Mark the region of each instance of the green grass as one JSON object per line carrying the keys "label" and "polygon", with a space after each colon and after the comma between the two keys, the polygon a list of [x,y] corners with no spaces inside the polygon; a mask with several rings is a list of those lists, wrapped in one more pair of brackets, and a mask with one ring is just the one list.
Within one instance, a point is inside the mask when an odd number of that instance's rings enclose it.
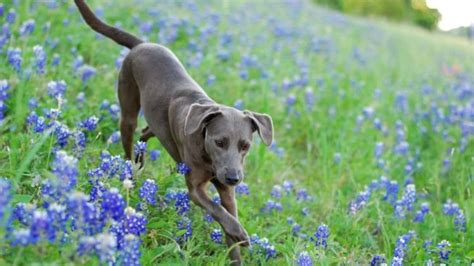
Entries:
{"label": "green grass", "polygon": [[[451,106],[467,108],[473,104],[474,45],[465,40],[428,32],[411,26],[343,16],[307,3],[291,6],[275,1],[269,4],[235,1],[198,2],[195,15],[185,5],[167,1],[135,1],[131,3],[108,1],[92,1],[92,7],[104,7],[104,17],[111,25],[119,21],[123,28],[134,33],[140,32],[133,16],[142,21],[170,21],[171,17],[187,20],[191,26],[181,27],[176,41],[168,45],[186,65],[196,55],[187,48],[190,40],[202,47],[203,59],[199,67],[188,67],[189,73],[216,102],[232,106],[236,100],[242,99],[246,109],[270,114],[273,118],[277,144],[285,150],[283,158],[257,142],[247,159],[245,182],[250,186],[250,195],[238,197],[239,219],[249,233],[268,238],[277,250],[277,257],[266,261],[263,256],[242,249],[243,258],[247,265],[291,265],[300,251],[309,251],[316,265],[349,264],[368,264],[373,254],[383,254],[391,261],[397,238],[413,229],[417,236],[409,243],[404,262],[419,265],[431,259],[438,263],[438,253],[424,252],[423,240],[433,240],[434,247],[444,238],[452,243],[449,264],[466,265],[474,259],[473,214],[474,141],[471,134],[463,153],[459,149],[461,137],[459,122],[432,127],[429,120],[416,120],[416,113],[429,112],[433,117],[432,105],[436,105],[447,117]],[[25,125],[30,97],[39,99],[38,115],[45,108],[58,108],[57,100],[47,96],[47,83],[52,80],[65,80],[68,85],[60,121],[73,129],[79,121],[94,115],[102,118],[97,129],[87,134],[88,144],[79,162],[80,177],[76,190],[88,192],[87,170],[98,167],[100,151],[107,150],[114,155],[123,155],[121,144],[108,144],[107,139],[118,127],[118,122],[99,107],[104,99],[116,104],[115,84],[119,73],[114,64],[122,48],[110,40],[98,37],[82,21],[72,3],[61,4],[57,9],[49,9],[42,1],[4,2],[6,12],[13,7],[17,12],[16,23],[10,27],[13,34],[0,56],[0,79],[7,79],[11,87],[5,119],[0,125],[0,175],[10,179],[14,186],[12,205],[20,202],[41,204],[40,189],[31,185],[34,177],[49,178],[55,140],[47,134],[36,134]],[[147,231],[141,248],[143,265],[175,265],[179,264],[218,265],[227,263],[227,247],[212,243],[208,233],[219,225],[203,222],[204,212],[192,203],[193,236],[182,246],[175,241],[177,215],[172,208],[149,208]],[[383,192],[374,192],[365,207],[355,215],[349,215],[347,206],[372,180],[384,175],[401,184],[399,198],[403,195],[404,168],[409,158],[417,155],[422,167],[412,175],[417,191],[427,196],[416,201],[415,212],[423,201],[429,202],[431,211],[423,223],[412,223],[414,211],[404,220],[395,219],[391,205],[382,200]],[[0,265],[30,265],[34,263],[49,265],[77,264],[84,265],[99,264],[98,258],[78,257],[75,244],[44,244],[22,248],[2,242],[0,246]],[[158,182],[160,200],[169,188],[185,188],[184,178],[173,172],[175,164],[155,138],[148,142],[148,149],[160,149],[163,155],[155,162],[147,161],[145,169],[130,194],[129,205],[134,206],[139,202],[138,189],[147,177]],[[274,185],[280,185],[286,180],[293,182],[296,189],[305,188],[314,200],[307,202],[297,202],[294,192],[280,200],[283,207],[281,212],[261,213]],[[314,93],[315,103],[310,112],[305,105],[305,86],[275,93],[271,87],[301,74],[298,61],[304,62],[308,69],[309,86]],[[302,232],[312,237],[320,223],[329,225],[330,233],[327,249],[319,249],[309,241],[293,235],[286,217],[291,217],[302,226]],[[467,220],[467,232],[454,231],[454,217],[443,215],[442,207],[448,198],[458,203]],[[97,74],[84,85],[71,66],[74,59],[71,49],[77,49],[85,63],[97,68]],[[19,47],[23,53],[23,70],[32,69],[29,79],[13,71],[5,55],[8,47]],[[410,147],[409,156],[395,155],[392,150],[396,142],[395,121],[401,121]],[[47,74],[34,74],[32,47],[37,44],[43,45],[48,56]],[[370,105],[388,132],[384,135],[367,119],[357,131],[357,117]],[[219,39],[223,33],[232,33],[233,41],[226,49],[231,55],[226,62],[219,61],[216,55],[222,48]],[[239,76],[242,55],[255,56],[258,67],[249,67],[249,79],[243,80]],[[220,23],[206,40],[199,39],[200,29],[213,28],[206,11],[219,13]],[[386,169],[379,169],[373,156],[376,141],[384,141]],[[30,18],[35,18],[36,28],[32,35],[20,37],[18,33],[21,23]],[[407,96],[408,110],[404,113],[395,108],[395,99],[400,92]],[[453,87],[464,83],[472,95],[459,99]],[[289,94],[296,96],[295,113],[289,114],[284,101]],[[291,32],[289,37],[279,38],[272,34],[276,24]],[[309,51],[312,39],[324,40],[320,52]],[[155,26],[147,39],[157,43],[160,29]],[[126,195],[119,180],[110,179],[105,186],[119,188]],[[56,52],[62,58],[58,67],[50,66],[51,58]],[[76,104],[76,94],[85,92],[86,102],[82,105]],[[459,68],[459,75],[447,74],[442,70],[451,67]],[[432,94],[424,95],[421,88],[427,84],[433,88]],[[443,172],[443,161],[447,157],[451,162],[450,170]],[[217,78],[213,85],[205,85],[210,74]],[[333,163],[335,153],[341,153],[341,163]],[[359,50],[363,63],[354,56],[354,48]],[[261,78],[259,67],[268,73],[269,78]],[[159,15],[153,16],[148,13],[152,9],[160,10]],[[48,21],[52,27],[44,33],[42,28]],[[304,207],[310,209],[308,217],[301,214]],[[144,118],[140,118],[139,128],[145,126]],[[72,144],[64,149],[72,155]],[[443,130],[449,135],[448,141],[442,137]],[[6,232],[0,228],[0,237]]]}

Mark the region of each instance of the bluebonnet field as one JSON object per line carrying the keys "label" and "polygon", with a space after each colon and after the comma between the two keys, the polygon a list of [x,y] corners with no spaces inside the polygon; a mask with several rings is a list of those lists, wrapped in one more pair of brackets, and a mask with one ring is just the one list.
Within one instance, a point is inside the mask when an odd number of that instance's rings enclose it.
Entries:
{"label": "bluebonnet field", "polygon": [[[412,27],[348,17],[317,7],[306,1],[275,1],[264,4],[258,1],[121,1],[103,0],[89,3],[101,18],[149,40],[169,46],[185,64],[191,74],[215,100],[223,104],[272,114],[277,138],[269,150],[256,140],[247,162],[245,182],[237,187],[240,220],[251,236],[252,248],[243,250],[243,258],[248,265],[379,264],[385,262],[393,265],[435,263],[468,264],[474,257],[473,218],[474,94],[474,48],[467,41],[430,33]],[[72,263],[80,265],[103,264],[129,265],[172,264],[222,264],[228,261],[222,231],[212,218],[190,202],[182,177],[185,165],[176,166],[156,139],[136,144],[135,151],[146,155],[146,168],[139,174],[131,162],[123,160],[118,127],[119,110],[115,90],[118,71],[127,50],[96,34],[84,24],[71,1],[16,1],[0,3],[0,265],[27,265],[40,262],[58,264]],[[214,200],[219,200],[214,190],[209,188]]]}

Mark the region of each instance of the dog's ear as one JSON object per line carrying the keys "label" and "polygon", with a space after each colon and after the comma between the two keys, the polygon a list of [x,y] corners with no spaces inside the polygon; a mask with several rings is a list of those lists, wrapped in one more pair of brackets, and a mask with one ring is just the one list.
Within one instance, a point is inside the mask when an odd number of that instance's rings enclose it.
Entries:
{"label": "dog's ear", "polygon": [[248,111],[244,111],[244,115],[245,113],[250,119],[252,123],[253,129],[254,131],[257,130],[263,142],[268,146],[272,144],[273,138],[273,126],[272,119],[269,115]]}
{"label": "dog's ear", "polygon": [[185,136],[190,135],[198,131],[202,131],[206,123],[207,123],[213,118],[218,115],[222,113],[218,105],[204,105],[195,103],[190,106],[189,110],[185,120],[184,131]]}

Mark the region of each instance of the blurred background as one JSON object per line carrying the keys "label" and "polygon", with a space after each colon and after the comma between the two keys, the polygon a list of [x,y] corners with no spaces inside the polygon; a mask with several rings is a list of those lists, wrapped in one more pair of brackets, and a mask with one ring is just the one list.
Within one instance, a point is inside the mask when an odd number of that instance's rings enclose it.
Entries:
{"label": "blurred background", "polygon": [[474,40],[474,0],[313,0],[314,2],[345,13],[366,16],[382,17],[394,21],[411,23],[429,30],[440,30],[450,34],[462,36]]}

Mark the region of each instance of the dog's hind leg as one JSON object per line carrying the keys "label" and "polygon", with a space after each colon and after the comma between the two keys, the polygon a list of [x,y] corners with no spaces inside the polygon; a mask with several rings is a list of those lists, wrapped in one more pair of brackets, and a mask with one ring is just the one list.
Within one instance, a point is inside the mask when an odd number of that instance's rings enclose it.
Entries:
{"label": "dog's hind leg", "polygon": [[124,60],[122,68],[119,75],[118,92],[118,96],[121,109],[121,113],[120,128],[122,143],[125,153],[125,159],[130,160],[132,155],[133,143],[133,135],[136,128],[138,115],[140,108],[140,96],[139,91],[134,79],[129,65],[128,60]]}

